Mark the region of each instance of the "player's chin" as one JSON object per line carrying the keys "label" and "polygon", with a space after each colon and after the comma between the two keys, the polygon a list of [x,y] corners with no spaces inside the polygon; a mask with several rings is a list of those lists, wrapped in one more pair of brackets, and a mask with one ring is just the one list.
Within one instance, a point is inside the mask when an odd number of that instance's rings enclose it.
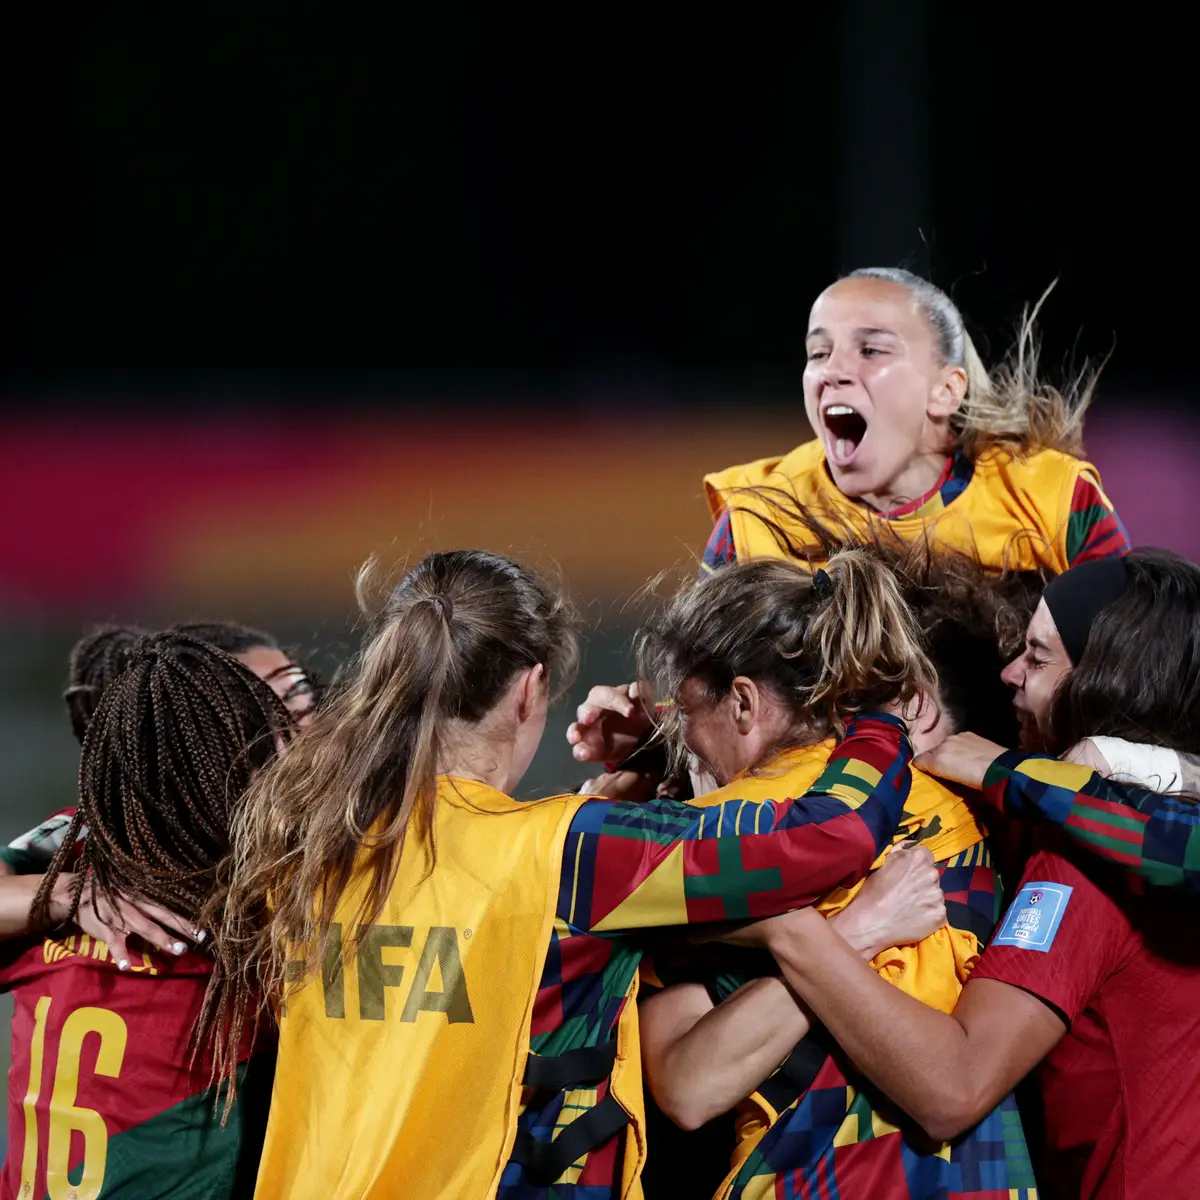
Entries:
{"label": "player's chin", "polygon": [[829,460],[829,470],[834,483],[844,495],[856,499],[864,496],[877,494],[884,489],[886,474],[873,465],[869,459],[863,459],[860,452],[851,464],[841,466]]}

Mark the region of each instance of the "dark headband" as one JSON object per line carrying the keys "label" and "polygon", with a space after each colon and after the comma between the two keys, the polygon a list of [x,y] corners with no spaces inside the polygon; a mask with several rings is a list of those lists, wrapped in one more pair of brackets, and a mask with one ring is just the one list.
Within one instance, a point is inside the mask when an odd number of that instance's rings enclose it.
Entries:
{"label": "dark headband", "polygon": [[1123,595],[1128,584],[1128,572],[1123,558],[1106,558],[1087,562],[1071,568],[1051,581],[1043,593],[1043,597],[1072,665],[1078,665],[1084,653],[1093,623],[1099,614]]}

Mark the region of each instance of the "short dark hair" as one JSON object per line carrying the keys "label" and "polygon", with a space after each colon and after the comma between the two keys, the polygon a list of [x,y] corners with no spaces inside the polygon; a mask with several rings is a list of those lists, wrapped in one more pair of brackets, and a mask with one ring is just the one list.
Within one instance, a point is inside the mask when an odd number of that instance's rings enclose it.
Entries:
{"label": "short dark hair", "polygon": [[179,622],[171,627],[171,631],[199,640],[233,655],[238,655],[257,648],[279,649],[279,643],[271,634],[233,621]]}
{"label": "short dark hair", "polygon": [[1129,581],[1124,594],[1096,615],[1081,659],[1060,686],[1051,705],[1049,725],[1052,751],[1059,754],[1088,736],[1109,736],[1158,745],[1184,753],[1200,753],[1200,567],[1180,555],[1161,549],[1138,549],[1125,558]]}
{"label": "short dark hair", "polygon": [[1020,732],[1009,689],[1000,676],[1004,667],[1019,651],[1029,622],[1038,605],[1047,578],[1043,571],[1011,571],[998,574],[987,572],[974,556],[921,542],[893,559],[903,594],[927,640],[928,653],[937,672],[939,698],[944,715],[956,731],[971,731],[1003,745],[1015,745]]}

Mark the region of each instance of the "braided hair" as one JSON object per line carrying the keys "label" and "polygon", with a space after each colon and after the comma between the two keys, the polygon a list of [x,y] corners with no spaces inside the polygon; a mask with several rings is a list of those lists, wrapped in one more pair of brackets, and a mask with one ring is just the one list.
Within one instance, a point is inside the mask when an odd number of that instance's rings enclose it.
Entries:
{"label": "braided hair", "polygon": [[71,651],[68,662],[68,683],[63,695],[75,737],[82,744],[89,723],[105,690],[126,668],[132,660],[135,650],[148,631],[135,626],[106,624],[95,627],[77,642]]}
{"label": "braided hair", "polygon": [[252,776],[275,756],[277,741],[290,735],[291,719],[271,688],[230,655],[193,637],[169,631],[144,637],[129,658],[128,666],[104,691],[87,728],[80,765],[79,804],[63,845],[53,859],[30,910],[34,923],[48,926],[50,900],[57,877],[68,869],[80,829],[87,827],[69,911],[74,918],[88,886],[93,902],[100,893],[113,905],[119,896],[142,898],[165,906],[196,923],[218,887],[218,866],[230,850],[230,823]]}

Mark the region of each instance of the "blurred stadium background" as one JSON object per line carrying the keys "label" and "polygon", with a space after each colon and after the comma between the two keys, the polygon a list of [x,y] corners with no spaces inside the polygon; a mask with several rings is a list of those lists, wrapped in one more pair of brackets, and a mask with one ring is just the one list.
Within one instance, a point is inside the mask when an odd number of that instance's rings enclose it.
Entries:
{"label": "blurred stadium background", "polygon": [[[351,576],[370,552],[393,564],[430,549],[477,544],[562,570],[594,627],[580,686],[625,676],[630,597],[649,575],[698,555],[708,531],[702,472],[789,448],[807,435],[799,392],[807,305],[839,271],[868,263],[907,264],[949,288],[992,357],[1005,347],[1022,306],[1059,278],[1044,318],[1047,364],[1111,354],[1087,444],[1134,539],[1200,556],[1200,530],[1189,509],[1200,430],[1190,398],[1195,374],[1166,294],[1194,275],[1189,191],[1169,184],[1174,49],[1150,29],[1145,50],[1123,17],[1081,31],[1074,15],[1010,6],[848,1],[768,21],[747,9],[712,22],[618,7],[583,15],[547,5],[401,7],[74,5],[10,14],[0,78],[7,182],[0,323],[0,690],[1,836],[7,839],[72,799],[77,755],[59,698],[69,645],[89,623],[227,616],[267,628],[328,672],[356,645]],[[528,786],[541,791],[580,783],[561,736],[576,696],[556,716]]]}

